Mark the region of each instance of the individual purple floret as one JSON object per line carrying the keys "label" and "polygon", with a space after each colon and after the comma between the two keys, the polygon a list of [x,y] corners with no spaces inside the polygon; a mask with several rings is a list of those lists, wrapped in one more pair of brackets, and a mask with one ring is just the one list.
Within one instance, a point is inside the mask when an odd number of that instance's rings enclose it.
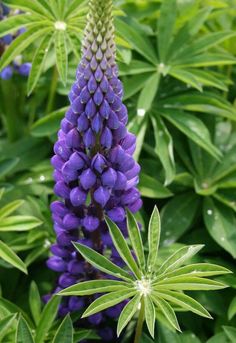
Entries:
{"label": "individual purple floret", "polygon": [[[100,278],[101,274],[82,259],[75,251],[71,241],[80,242],[101,252],[110,252],[111,259],[118,264],[122,264],[112,244],[104,218],[105,213],[118,225],[125,235],[127,233],[125,208],[129,208],[134,213],[138,211],[142,204],[137,186],[139,179],[140,166],[136,162],[132,156],[135,150],[136,138],[132,133],[128,132],[126,126],[128,119],[126,106],[122,103],[123,91],[122,83],[118,78],[118,70],[115,60],[114,28],[112,18],[112,0],[89,0],[90,9],[84,34],[82,53],[82,59],[77,69],[76,80],[69,94],[70,106],[61,123],[61,127],[58,133],[58,139],[54,146],[55,154],[52,159],[52,164],[54,168],[55,194],[62,200],[51,203],[51,208],[57,240],[56,244],[51,247],[53,255],[47,262],[49,269],[62,273],[58,280],[59,288],[64,288],[83,280]],[[92,316],[88,322],[98,326],[108,318],[117,317],[123,306],[118,306],[112,310]],[[64,314],[79,308],[84,305],[73,297],[73,301],[67,298],[61,306],[60,313]],[[92,298],[87,298],[84,304],[90,302]]]}

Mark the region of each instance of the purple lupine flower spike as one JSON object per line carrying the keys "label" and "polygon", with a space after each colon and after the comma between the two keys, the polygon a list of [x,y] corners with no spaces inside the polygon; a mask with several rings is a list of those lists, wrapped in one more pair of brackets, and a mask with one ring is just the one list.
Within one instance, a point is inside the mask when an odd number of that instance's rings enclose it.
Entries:
{"label": "purple lupine flower spike", "polygon": [[[118,78],[118,70],[115,60],[114,28],[112,17],[112,0],[89,0],[89,10],[82,51],[82,58],[77,70],[76,76],[77,80],[72,87],[69,95],[70,107],[61,123],[61,127],[58,133],[58,140],[55,144],[54,149],[55,155],[52,159],[52,164],[54,168],[55,194],[62,199],[51,204],[51,208],[57,240],[51,251],[55,255],[48,260],[48,267],[63,274],[59,278],[60,289],[82,280],[101,277],[98,271],[84,263],[82,257],[76,253],[71,241],[78,241],[102,252],[108,248],[113,249],[108,230],[104,221],[104,214],[108,215],[121,229],[126,234],[125,207],[136,213],[142,205],[137,185],[139,180],[138,176],[140,168],[133,158],[136,140],[134,135],[128,132],[125,126],[128,120],[126,107],[122,102],[123,90],[121,82]],[[66,313],[83,307],[91,299],[87,298],[84,303],[74,299],[64,299],[64,303],[60,313]],[[110,313],[103,313],[89,318],[89,322],[98,325],[104,321],[105,316],[111,317]],[[111,259],[119,264],[118,257],[111,251]],[[115,308],[114,315],[119,312],[119,308]]]}

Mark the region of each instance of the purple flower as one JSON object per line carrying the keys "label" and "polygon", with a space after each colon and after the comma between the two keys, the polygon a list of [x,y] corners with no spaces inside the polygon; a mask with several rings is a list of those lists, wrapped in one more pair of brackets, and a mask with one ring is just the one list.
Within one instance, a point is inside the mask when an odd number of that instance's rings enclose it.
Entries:
{"label": "purple flower", "polygon": [[[76,80],[70,91],[69,98],[71,104],[62,121],[54,151],[55,155],[51,161],[54,168],[55,194],[62,199],[51,204],[52,217],[57,238],[57,243],[52,246],[51,252],[55,255],[48,260],[48,267],[62,273],[58,281],[60,288],[64,288],[82,280],[104,277],[100,272],[84,261],[74,248],[73,242],[78,242],[106,254],[112,251],[111,260],[123,267],[123,264],[114,247],[103,216],[108,215],[120,228],[122,232],[127,233],[125,208],[135,212],[139,209],[142,203],[137,186],[140,168],[133,158],[136,142],[135,136],[127,131],[126,125],[128,117],[126,106],[122,103],[123,91],[122,84],[118,78],[118,70],[115,61],[115,46],[113,34],[112,11],[111,1],[90,0],[90,11],[83,44],[83,55],[76,72]],[[76,297],[63,299],[64,303],[60,310],[61,315],[70,311],[76,311],[91,302],[91,298],[83,298],[82,302]],[[117,306],[109,311],[91,316],[88,321],[92,326],[99,325],[104,319],[117,317],[123,306]],[[99,334],[106,340],[113,339],[113,331],[106,329]]]}
{"label": "purple flower", "polygon": [[24,64],[20,65],[19,70],[19,74],[26,77],[29,75],[30,71],[32,66],[31,63],[22,63]]}
{"label": "purple flower", "polygon": [[11,78],[13,74],[13,70],[11,66],[8,66],[6,67],[2,70],[0,74],[0,78],[4,80],[8,80],[11,79]]}

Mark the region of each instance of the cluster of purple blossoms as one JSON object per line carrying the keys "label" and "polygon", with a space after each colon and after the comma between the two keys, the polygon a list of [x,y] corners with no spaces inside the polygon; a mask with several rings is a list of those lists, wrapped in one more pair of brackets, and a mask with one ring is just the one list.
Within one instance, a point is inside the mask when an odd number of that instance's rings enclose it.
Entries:
{"label": "cluster of purple blossoms", "polygon": [[[18,74],[26,77],[29,75],[31,68],[31,63],[25,62],[27,63],[22,63],[22,59],[23,60],[22,56],[18,56],[13,62],[12,65],[9,65],[2,70],[0,74],[0,79],[6,80],[11,79],[12,75],[13,77],[14,72],[18,73]],[[25,28],[20,28],[15,35],[9,34],[6,35],[1,38],[0,39],[0,57],[16,37],[17,37],[24,32],[25,32]],[[17,15],[17,12],[11,13],[11,11],[8,7],[3,4],[0,4],[0,21],[5,19],[8,16],[14,14],[12,15]]]}
{"label": "cluster of purple blossoms", "polygon": [[[127,131],[126,125],[128,120],[127,109],[122,102],[123,90],[121,82],[118,78],[118,70],[115,60],[114,28],[112,18],[112,0],[89,0],[90,7],[82,50],[83,56],[77,70],[77,79],[73,86],[69,95],[70,107],[61,123],[61,127],[58,133],[58,139],[54,146],[55,154],[52,159],[52,164],[54,168],[55,194],[62,199],[52,203],[51,208],[57,240],[51,248],[53,255],[47,262],[48,267],[57,272],[61,272],[55,292],[84,280],[102,278],[101,273],[91,266],[76,252],[72,242],[80,242],[100,252],[110,253],[110,258],[115,264],[123,265],[113,244],[104,220],[105,214],[111,218],[126,235],[126,216],[125,209],[128,208],[134,213],[138,211],[142,204],[137,186],[139,179],[140,166],[136,162],[132,156],[135,150],[136,142],[135,136]],[[94,299],[88,298],[71,297],[63,299],[60,309],[60,314],[64,315],[69,312],[80,310]],[[109,318],[117,318],[122,308],[122,304],[104,312],[92,316],[88,319],[91,324],[98,325]],[[101,333],[105,340],[109,340],[111,336],[109,329],[104,329]]]}

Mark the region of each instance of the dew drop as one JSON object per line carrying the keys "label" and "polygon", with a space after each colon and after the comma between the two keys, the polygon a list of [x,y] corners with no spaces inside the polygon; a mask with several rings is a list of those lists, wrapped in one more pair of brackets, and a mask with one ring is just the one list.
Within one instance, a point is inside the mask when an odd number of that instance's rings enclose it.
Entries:
{"label": "dew drop", "polygon": [[210,209],[208,209],[207,212],[208,215],[212,215],[213,213],[214,212]]}

